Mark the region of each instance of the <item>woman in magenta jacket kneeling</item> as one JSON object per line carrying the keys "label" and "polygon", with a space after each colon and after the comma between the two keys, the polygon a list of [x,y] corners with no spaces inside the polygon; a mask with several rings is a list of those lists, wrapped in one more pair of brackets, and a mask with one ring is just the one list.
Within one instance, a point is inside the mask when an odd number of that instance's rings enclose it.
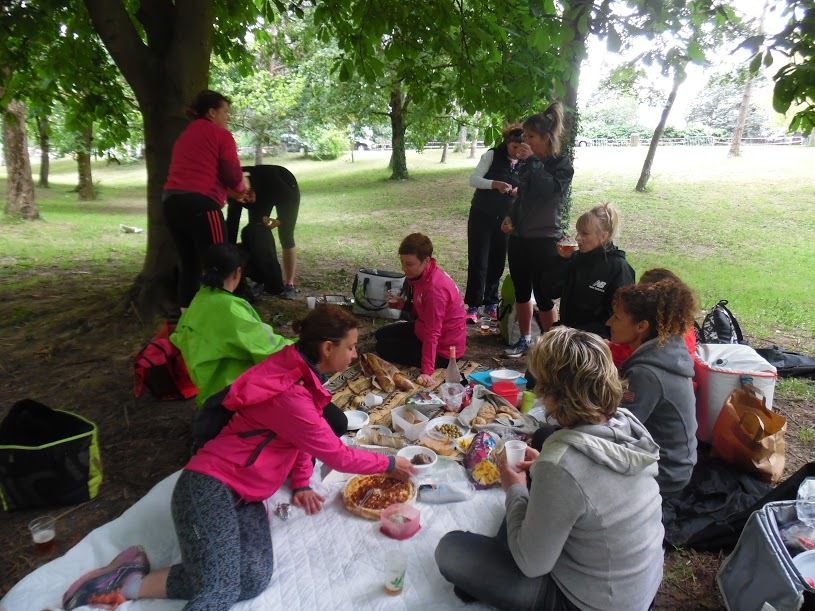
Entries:
{"label": "woman in magenta jacket kneeling", "polygon": [[[457,358],[462,358],[466,348],[466,313],[461,293],[452,278],[438,266],[433,254],[433,245],[428,237],[420,233],[414,233],[407,236],[401,243],[398,251],[403,271],[412,295],[411,322],[400,322],[384,326],[376,332],[376,351],[383,358],[389,361],[410,366],[419,366],[421,370],[417,382],[426,386],[432,382],[431,375],[435,369],[448,366],[451,346],[455,348]],[[399,299],[388,300],[392,308],[404,309],[404,301]]]}
{"label": "woman in magenta jacket kneeling", "polygon": [[139,545],[126,549],[107,566],[87,574],[72,585],[62,598],[66,610],[97,601],[155,598],[188,599],[185,609],[229,609],[234,603],[256,597],[268,586],[273,566],[272,540],[264,500],[274,494],[290,476],[293,504],[312,514],[321,510],[324,498],[309,488],[314,456],[338,471],[367,474],[388,472],[404,479],[414,472],[408,460],[349,448],[335,434],[321,414],[332,396],[322,386],[328,375],[347,368],[356,357],[357,319],[338,306],[320,305],[300,323],[298,343],[284,348],[243,373],[233,384],[222,405],[235,413],[219,434],[204,445],[186,465],[173,491],[172,514],[181,549],[181,564],[151,572],[145,552]]}

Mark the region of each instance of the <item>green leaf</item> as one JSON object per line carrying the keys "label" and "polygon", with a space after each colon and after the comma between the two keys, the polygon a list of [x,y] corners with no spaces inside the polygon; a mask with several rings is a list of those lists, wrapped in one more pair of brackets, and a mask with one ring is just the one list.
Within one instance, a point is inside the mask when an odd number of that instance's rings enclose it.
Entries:
{"label": "green leaf", "polygon": [[754,56],[749,65],[749,72],[754,75],[757,74],[762,62],[762,55],[763,54],[759,53]]}
{"label": "green leaf", "polygon": [[704,52],[699,44],[696,40],[692,40],[689,44],[687,49],[687,53],[688,57],[692,62],[696,63],[701,64],[705,63],[705,56]]}
{"label": "green leaf", "polygon": [[763,64],[766,68],[767,67],[771,66],[773,62],[773,58],[771,53],[769,50],[765,53],[764,57]]}
{"label": "green leaf", "polygon": [[615,53],[619,52],[622,45],[622,42],[619,34],[613,26],[609,26],[607,36],[607,49],[611,52]]}

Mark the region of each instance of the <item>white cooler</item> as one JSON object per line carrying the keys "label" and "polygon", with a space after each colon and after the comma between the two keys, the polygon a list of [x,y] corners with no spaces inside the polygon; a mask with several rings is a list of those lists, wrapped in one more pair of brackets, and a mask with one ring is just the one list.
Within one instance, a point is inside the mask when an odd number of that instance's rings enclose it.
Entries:
{"label": "white cooler", "polygon": [[732,391],[741,386],[741,376],[752,376],[752,384],[759,389],[766,399],[767,408],[772,409],[774,388],[777,377],[776,369],[749,346],[738,344],[698,344],[695,362],[695,378],[698,383],[696,409],[698,429],[697,436],[700,441],[710,443],[714,426],[725,401]]}

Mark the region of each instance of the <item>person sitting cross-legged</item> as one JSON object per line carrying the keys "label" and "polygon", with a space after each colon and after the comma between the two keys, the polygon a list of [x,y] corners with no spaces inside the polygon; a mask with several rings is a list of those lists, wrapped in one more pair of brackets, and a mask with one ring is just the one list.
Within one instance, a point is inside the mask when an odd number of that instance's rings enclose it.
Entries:
{"label": "person sitting cross-legged", "polygon": [[540,453],[527,447],[525,460],[516,466],[501,464],[501,484],[506,493],[506,516],[496,537],[461,531],[448,532],[440,541],[434,554],[441,574],[454,585],[454,591],[465,600],[477,599],[501,609],[571,610],[576,609],[648,609],[661,583],[663,564],[661,505],[656,477],[659,449],[644,426],[627,411],[618,407],[624,391],[606,343],[597,335],[566,327],[557,327],[543,335],[529,352],[529,366],[539,382],[534,391],[542,398],[546,412],[562,426],[545,440]]}

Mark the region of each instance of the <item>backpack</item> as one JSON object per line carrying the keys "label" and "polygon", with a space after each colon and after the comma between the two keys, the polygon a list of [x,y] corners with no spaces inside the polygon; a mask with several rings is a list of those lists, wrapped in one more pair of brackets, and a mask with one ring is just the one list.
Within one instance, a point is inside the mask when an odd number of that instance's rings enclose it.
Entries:
{"label": "backpack", "polygon": [[169,336],[175,326],[165,322],[155,337],[134,357],[134,397],[141,397],[146,386],[155,398],[162,400],[179,400],[192,398],[198,394],[198,390],[190,378],[180,350],[169,340]]}
{"label": "backpack", "polygon": [[[508,345],[513,346],[520,338],[520,332],[517,320],[515,307],[515,297],[514,284],[510,275],[506,275],[501,283],[498,310],[498,326],[501,336]],[[539,325],[536,316],[533,315],[532,319],[531,332],[533,340],[541,334]],[[534,305],[534,296],[532,299]]]}
{"label": "backpack", "polygon": [[[194,454],[210,440],[216,437],[232,418],[235,412],[224,407],[222,404],[232,386],[227,387],[211,396],[206,400],[194,419],[193,426],[192,454]],[[244,438],[258,436],[263,436],[263,438],[243,465],[247,467],[252,465],[265,447],[276,438],[276,433],[269,429],[258,429],[239,433],[238,436]]]}
{"label": "backpack", "polygon": [[102,481],[102,468],[97,427],[95,423],[75,413],[52,409],[34,400],[24,399],[14,404],[0,424],[0,504],[5,511],[64,505],[74,505],[95,498]]}
{"label": "backpack", "polygon": [[776,368],[778,375],[782,377],[815,377],[815,357],[809,356],[801,353],[785,350],[776,345],[768,348],[759,348],[755,351]]}
{"label": "backpack", "polygon": [[717,344],[747,344],[743,336],[741,328],[736,318],[727,306],[728,300],[720,300],[705,317],[701,326],[695,323],[696,334],[698,343]]}

